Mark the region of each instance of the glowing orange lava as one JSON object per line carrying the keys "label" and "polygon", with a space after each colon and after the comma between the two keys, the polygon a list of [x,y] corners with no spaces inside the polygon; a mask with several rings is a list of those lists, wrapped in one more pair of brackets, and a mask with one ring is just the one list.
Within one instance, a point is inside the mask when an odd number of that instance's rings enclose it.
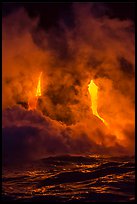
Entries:
{"label": "glowing orange lava", "polygon": [[36,96],[41,96],[41,77],[42,73],[41,71],[39,78],[36,92]]}
{"label": "glowing orange lava", "polygon": [[37,105],[38,97],[41,96],[41,78],[42,72],[41,72],[39,77],[37,87],[35,96],[31,97],[33,96],[29,97],[28,104],[28,110],[32,110],[36,109]]}
{"label": "glowing orange lava", "polygon": [[95,81],[91,80],[89,85],[88,86],[88,90],[90,94],[92,103],[91,107],[93,115],[97,116],[107,127],[108,125],[108,124],[103,118],[99,116],[97,109],[97,104],[98,98],[97,93],[98,95],[98,86],[93,82]]}

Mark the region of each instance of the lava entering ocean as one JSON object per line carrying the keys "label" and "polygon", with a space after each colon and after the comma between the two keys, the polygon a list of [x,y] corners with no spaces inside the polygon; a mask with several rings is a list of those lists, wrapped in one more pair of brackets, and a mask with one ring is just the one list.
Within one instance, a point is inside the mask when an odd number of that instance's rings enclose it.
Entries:
{"label": "lava entering ocean", "polygon": [[134,22],[126,18],[121,20],[124,4],[122,6],[120,17],[110,16],[108,10],[104,8],[104,3],[80,3],[64,4],[61,11],[61,4],[49,3],[2,3],[6,6],[2,13],[2,131],[2,201],[11,201],[57,203],[73,203],[112,202],[134,201],[134,190],[135,168],[134,162],[135,132],[135,61]]}
{"label": "lava entering ocean", "polygon": [[[43,157],[49,154],[77,153],[78,154],[91,153],[115,155],[120,154],[134,155],[134,129],[135,125],[134,114],[135,110],[134,91],[134,36],[133,23],[128,20],[121,21],[120,19],[96,16],[94,10],[94,5],[89,6],[84,4],[74,4],[72,8],[74,24],[72,27],[64,22],[60,23],[58,29],[54,26],[50,29],[39,28],[39,20],[34,18],[29,17],[24,9],[20,9],[15,12],[3,17],[2,30],[2,77],[3,133],[4,153],[5,157],[12,161],[16,158],[16,148],[21,158],[30,158]],[[43,79],[41,84],[41,77]]]}

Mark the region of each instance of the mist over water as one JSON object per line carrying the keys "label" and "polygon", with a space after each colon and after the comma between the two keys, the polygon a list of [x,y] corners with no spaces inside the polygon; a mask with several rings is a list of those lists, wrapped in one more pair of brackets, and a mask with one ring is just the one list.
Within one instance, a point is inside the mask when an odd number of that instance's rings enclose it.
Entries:
{"label": "mist over water", "polygon": [[[87,120],[85,118],[85,123],[81,122],[74,125],[67,125],[57,121],[51,119],[40,112],[36,111],[29,111],[23,108],[17,106],[7,109],[3,113],[3,132],[2,136],[3,146],[3,159],[4,163],[18,163],[37,159],[46,157],[50,155],[57,155],[69,153],[72,154],[96,154],[116,156],[127,155],[127,149],[121,145],[117,143],[107,146],[108,136],[110,140],[115,140],[115,137],[112,135],[107,135],[106,128],[102,122],[97,118],[93,116]],[[91,121],[93,120],[97,123],[98,127],[91,127]],[[91,137],[93,135],[89,135],[89,128],[91,132],[94,132],[95,139]],[[105,134],[106,140],[103,141],[104,134]],[[99,130],[99,127],[103,129],[103,131]],[[97,141],[102,141],[101,143]]]}

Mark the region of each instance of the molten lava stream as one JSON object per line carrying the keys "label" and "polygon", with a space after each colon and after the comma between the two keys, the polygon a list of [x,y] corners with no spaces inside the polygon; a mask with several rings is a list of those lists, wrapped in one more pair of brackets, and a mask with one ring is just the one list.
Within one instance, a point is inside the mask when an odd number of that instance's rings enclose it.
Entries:
{"label": "molten lava stream", "polygon": [[42,73],[41,71],[39,78],[37,87],[36,94],[37,98],[39,96],[41,96],[41,77]]}
{"label": "molten lava stream", "polygon": [[33,96],[29,97],[28,104],[28,110],[35,110],[37,106],[38,97],[41,96],[41,79],[42,71],[39,76],[37,87],[35,96],[31,97]]}
{"label": "molten lava stream", "polygon": [[97,116],[107,127],[108,125],[108,124],[103,118],[99,116],[97,109],[97,104],[98,98],[97,93],[98,95],[98,86],[93,82],[95,81],[91,80],[89,85],[88,86],[88,90],[90,94],[92,103],[91,107],[93,115]]}

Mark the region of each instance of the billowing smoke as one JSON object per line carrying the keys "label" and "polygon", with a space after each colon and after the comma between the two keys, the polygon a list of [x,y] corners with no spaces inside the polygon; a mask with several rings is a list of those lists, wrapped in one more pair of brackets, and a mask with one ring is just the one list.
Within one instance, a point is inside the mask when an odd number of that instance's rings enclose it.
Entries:
{"label": "billowing smoke", "polygon": [[[49,154],[77,153],[122,154],[134,154],[134,51],[134,24],[129,20],[120,20],[117,18],[112,18],[96,15],[94,8],[92,4],[80,4],[76,3],[72,5],[73,21],[73,25],[69,26],[61,19],[58,23],[58,27],[53,26],[46,30],[38,27],[39,17],[31,19],[23,8],[16,11],[3,18],[2,25],[2,81],[3,125],[3,146],[5,159],[17,158],[31,158],[33,159],[45,156]],[[98,95],[98,113],[109,123],[109,129],[97,118],[92,114],[91,107],[91,99],[88,90],[88,84],[92,78],[99,88]],[[30,95],[34,95],[38,77],[42,70],[42,95],[39,99],[38,107],[37,111],[30,111],[20,106],[22,104],[27,107],[28,99]]]}

